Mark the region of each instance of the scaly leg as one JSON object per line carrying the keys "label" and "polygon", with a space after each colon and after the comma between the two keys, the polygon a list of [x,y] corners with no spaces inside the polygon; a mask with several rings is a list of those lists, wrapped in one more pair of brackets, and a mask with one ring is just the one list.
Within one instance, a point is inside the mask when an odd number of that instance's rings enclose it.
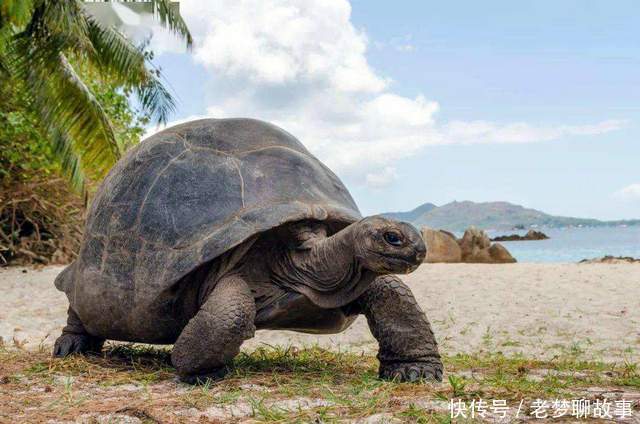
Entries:
{"label": "scaly leg", "polygon": [[103,338],[96,337],[88,334],[74,310],[69,306],[68,311],[67,325],[63,328],[61,336],[59,336],[54,345],[53,356],[58,357],[64,357],[76,353],[100,353],[104,342]]}
{"label": "scaly leg", "polygon": [[242,342],[254,335],[255,304],[250,290],[246,283],[241,277],[233,275],[224,278],[218,282],[198,312],[186,325],[175,344],[172,353],[172,362],[176,368],[182,381],[190,384],[203,383],[208,379],[216,380],[224,377],[228,370],[227,366],[239,352]]}
{"label": "scaly leg", "polygon": [[387,275],[378,277],[361,297],[349,306],[351,313],[361,313],[365,315],[372,333],[379,343],[379,349],[378,358],[380,362],[379,374],[382,379],[396,379],[402,381],[415,381],[421,379],[442,380],[443,366],[439,355],[435,338],[426,316],[417,303],[409,288],[396,276]]}

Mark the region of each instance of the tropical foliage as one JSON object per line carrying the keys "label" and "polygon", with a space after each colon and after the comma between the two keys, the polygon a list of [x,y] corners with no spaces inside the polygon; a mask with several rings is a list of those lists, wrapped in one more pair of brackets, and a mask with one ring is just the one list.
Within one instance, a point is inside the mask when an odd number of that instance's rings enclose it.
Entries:
{"label": "tropical foliage", "polygon": [[[68,176],[76,189],[83,191],[88,174],[97,178],[103,177],[132,140],[119,135],[118,126],[132,122],[130,110],[125,104],[129,95],[136,95],[142,118],[164,123],[175,106],[173,99],[161,82],[159,71],[153,68],[142,47],[135,46],[114,28],[104,26],[89,13],[81,0],[0,0],[0,75],[4,91],[9,91],[7,101],[16,104],[10,121],[24,130],[21,134],[34,141],[37,146],[20,144],[19,149],[37,149],[46,156],[46,149],[40,149],[42,144],[48,144],[50,156]],[[148,0],[161,23],[183,37],[187,45],[191,45],[191,37],[185,24],[167,0]],[[10,142],[21,144],[19,137]]]}
{"label": "tropical foliage", "polygon": [[[38,114],[33,111],[28,91],[20,81],[0,80],[0,126],[0,267],[9,263],[66,263],[75,258],[81,240],[84,203],[82,197],[71,191],[67,181],[59,177],[64,164],[59,161],[48,138],[41,132]],[[128,93],[108,78],[101,77],[90,66],[72,61],[80,76],[102,106],[113,128],[118,145],[125,149],[138,141],[149,119],[148,115],[131,106]],[[86,176],[89,181],[98,181],[101,177],[89,166]]]}
{"label": "tropical foliage", "polygon": [[[28,183],[32,179],[58,178],[59,174],[64,173],[64,164],[55,153],[53,144],[42,130],[38,113],[34,111],[28,91],[20,81],[0,80],[0,124],[0,186],[6,190],[14,183]],[[87,85],[101,105],[113,129],[117,144],[124,150],[138,142],[144,132],[144,128],[150,120],[150,116],[131,104],[129,90],[124,90],[108,78],[101,77],[88,65],[76,64],[78,72],[83,80],[87,81]],[[90,181],[99,181],[103,176],[90,166],[86,170],[85,177]]]}
{"label": "tropical foliage", "polygon": [[[105,27],[86,11],[83,2],[76,0],[0,0],[0,266],[13,263],[67,263],[75,257],[81,240],[83,215],[91,182],[99,182],[122,152],[139,140],[147,124],[152,121],[164,122],[174,106],[173,100],[161,83],[160,72],[151,65],[152,53],[132,43],[113,28]],[[192,44],[188,30],[168,1],[156,0],[147,3],[162,23],[183,37],[188,45]]]}

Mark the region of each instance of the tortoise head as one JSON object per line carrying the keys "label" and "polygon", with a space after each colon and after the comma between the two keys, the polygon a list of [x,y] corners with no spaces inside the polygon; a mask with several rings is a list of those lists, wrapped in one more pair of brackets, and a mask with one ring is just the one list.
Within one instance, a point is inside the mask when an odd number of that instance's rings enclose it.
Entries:
{"label": "tortoise head", "polygon": [[411,224],[390,219],[380,216],[371,216],[352,224],[356,227],[354,244],[356,257],[364,267],[378,273],[409,273],[415,270],[422,262],[426,255],[426,246],[418,230]]}

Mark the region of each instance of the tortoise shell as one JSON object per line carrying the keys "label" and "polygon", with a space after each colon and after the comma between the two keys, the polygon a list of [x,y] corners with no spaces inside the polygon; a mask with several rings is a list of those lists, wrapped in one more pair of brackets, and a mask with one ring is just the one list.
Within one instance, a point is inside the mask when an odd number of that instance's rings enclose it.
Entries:
{"label": "tortoise shell", "polygon": [[[98,189],[88,212],[83,242],[78,258],[56,279],[56,286],[68,295],[71,305],[84,322],[92,322],[91,316],[105,314],[126,321],[131,313],[143,313],[161,293],[165,293],[179,280],[203,264],[211,261],[255,235],[289,222],[307,219],[329,221],[341,228],[361,218],[355,202],[339,178],[316,158],[292,135],[269,123],[250,119],[203,119],[174,126],[150,137],[128,152],[114,167]],[[136,329],[130,329],[132,339]]]}

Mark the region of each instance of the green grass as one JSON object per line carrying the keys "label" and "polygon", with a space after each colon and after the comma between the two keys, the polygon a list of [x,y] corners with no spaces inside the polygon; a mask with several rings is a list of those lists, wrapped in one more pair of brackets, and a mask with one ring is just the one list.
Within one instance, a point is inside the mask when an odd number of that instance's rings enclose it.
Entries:
{"label": "green grass", "polygon": [[[168,350],[136,345],[110,345],[101,356],[52,359],[46,351],[32,352],[0,347],[0,402],[6,403],[7,418],[16,416],[27,408],[35,415],[21,417],[26,420],[47,417],[72,417],[93,411],[120,411],[127,405],[127,414],[136,414],[149,422],[175,419],[174,412],[188,409],[225,411],[232,407],[242,409],[247,417],[266,422],[327,422],[362,418],[376,414],[390,414],[404,421],[423,423],[450,423],[448,412],[442,404],[452,398],[475,399],[505,399],[512,404],[522,399],[572,398],[589,386],[607,387],[629,391],[640,390],[640,370],[636,363],[611,363],[583,361],[570,350],[564,355],[547,361],[537,360],[520,355],[508,356],[498,353],[460,354],[443,358],[446,370],[444,383],[409,384],[384,381],[377,378],[377,361],[373,356],[330,351],[315,347],[301,349],[266,346],[238,356],[228,377],[221,381],[193,387],[177,383]],[[303,407],[295,408],[296,401]]]}

